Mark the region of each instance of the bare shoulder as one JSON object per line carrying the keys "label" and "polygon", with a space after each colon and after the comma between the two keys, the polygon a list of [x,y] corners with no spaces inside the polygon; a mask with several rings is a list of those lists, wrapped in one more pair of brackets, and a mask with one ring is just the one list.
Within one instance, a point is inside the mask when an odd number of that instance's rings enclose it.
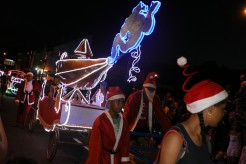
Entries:
{"label": "bare shoulder", "polygon": [[179,153],[181,149],[183,142],[182,136],[173,130],[169,131],[168,131],[166,135],[164,137],[162,142],[160,158],[160,163],[168,163],[173,164],[171,163],[176,163],[176,162],[178,158]]}

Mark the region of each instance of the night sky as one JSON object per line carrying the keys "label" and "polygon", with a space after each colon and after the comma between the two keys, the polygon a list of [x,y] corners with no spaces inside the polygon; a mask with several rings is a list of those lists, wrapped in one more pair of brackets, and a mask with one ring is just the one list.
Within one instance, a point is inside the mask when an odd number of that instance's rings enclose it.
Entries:
{"label": "night sky", "polygon": [[[166,64],[175,65],[176,61],[179,56],[186,56],[190,64],[197,65],[205,61],[214,61],[220,65],[230,68],[241,69],[246,69],[246,50],[245,46],[246,30],[246,15],[243,15],[243,11],[246,6],[245,2],[237,0],[230,0],[226,1],[222,0],[210,1],[184,0],[165,0],[156,14],[156,25],[153,34],[145,37],[142,43],[142,51],[144,58],[151,62],[157,62]],[[10,56],[15,54],[15,52],[43,49],[45,47],[49,48],[80,38],[92,36],[90,44],[92,50],[95,58],[100,57],[106,57],[110,55],[110,50],[115,36],[119,31],[125,19],[130,15],[133,8],[137,5],[139,1],[129,0],[94,1],[57,1],[57,3],[52,2],[36,1],[25,2],[21,1],[12,1],[1,4],[0,15],[1,24],[0,31],[0,53],[6,51]],[[144,3],[149,5],[151,1],[143,0]]]}

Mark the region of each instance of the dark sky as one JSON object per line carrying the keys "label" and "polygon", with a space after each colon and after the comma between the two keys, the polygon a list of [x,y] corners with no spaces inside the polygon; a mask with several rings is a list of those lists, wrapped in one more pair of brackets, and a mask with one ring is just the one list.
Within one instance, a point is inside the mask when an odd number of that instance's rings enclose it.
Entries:
{"label": "dark sky", "polygon": [[[150,61],[163,63],[176,64],[177,57],[181,56],[186,56],[191,64],[195,65],[210,60],[214,61],[229,68],[246,69],[246,48],[245,44],[246,32],[246,16],[243,15],[243,11],[246,6],[246,2],[235,0],[213,0],[209,1],[189,0],[165,0],[156,14],[156,25],[153,34],[145,37],[142,43],[144,58],[146,58]],[[1,2],[0,17],[0,54],[4,51],[13,55],[15,52],[39,49],[46,47],[51,47],[77,39],[82,37],[93,36],[93,40],[90,44],[95,57],[105,57],[109,56],[113,40],[115,36],[119,31],[125,19],[130,15],[133,8],[137,5],[139,1],[132,0],[80,1],[73,1],[56,1],[58,3],[41,1],[31,1],[27,2],[19,1],[15,1]],[[149,5],[151,1],[147,0],[142,1]]]}

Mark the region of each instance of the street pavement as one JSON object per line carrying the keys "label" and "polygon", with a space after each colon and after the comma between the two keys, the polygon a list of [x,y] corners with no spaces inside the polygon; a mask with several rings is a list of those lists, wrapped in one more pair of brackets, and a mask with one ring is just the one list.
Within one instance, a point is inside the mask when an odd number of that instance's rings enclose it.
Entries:
{"label": "street pavement", "polygon": [[78,138],[82,138],[79,135],[77,136],[69,132],[64,133],[66,134],[61,133],[61,139],[68,143],[68,144],[61,144],[58,148],[55,156],[51,162],[46,157],[46,151],[48,144],[49,138],[52,132],[48,132],[44,130],[42,126],[37,119],[33,131],[29,132],[27,128],[22,129],[18,127],[14,127],[15,123],[17,109],[18,105],[14,101],[14,97],[4,95],[0,95],[1,99],[0,110],[0,114],[2,118],[7,137],[8,141],[8,154],[6,160],[0,162],[1,163],[5,163],[5,161],[16,156],[22,156],[31,158],[35,160],[39,164],[70,164],[84,164],[88,154],[88,151],[85,149],[86,147],[79,146],[75,144],[70,144],[69,142],[73,143],[74,140],[81,142]]}

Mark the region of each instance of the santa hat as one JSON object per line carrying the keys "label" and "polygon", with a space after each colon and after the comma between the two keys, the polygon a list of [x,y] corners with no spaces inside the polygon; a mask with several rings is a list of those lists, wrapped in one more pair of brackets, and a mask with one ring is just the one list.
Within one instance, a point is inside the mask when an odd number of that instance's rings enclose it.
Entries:
{"label": "santa hat", "polygon": [[108,90],[108,100],[113,100],[123,98],[125,99],[125,97],[120,88],[121,87],[116,86],[114,87],[109,87]]}
{"label": "santa hat", "polygon": [[156,86],[156,80],[157,74],[154,72],[150,72],[152,73],[149,73],[144,82],[143,87],[147,87],[154,88],[155,90]]}
{"label": "santa hat", "polygon": [[184,97],[184,101],[186,104],[187,110],[191,112],[192,113],[198,113],[211,106],[227,98],[228,97],[228,93],[219,85],[216,83],[209,80],[205,80],[196,84],[188,91],[187,92]]}
{"label": "santa hat", "polygon": [[[178,63],[180,67],[185,69],[183,73],[187,78],[182,87],[182,88],[186,93],[184,97],[184,101],[186,104],[187,110],[192,113],[198,113],[211,106],[227,98],[228,97],[228,93],[218,84],[209,80],[204,80],[196,84],[192,87],[189,90],[185,89],[185,86],[188,81],[196,72],[188,74],[184,72],[188,67],[186,64],[187,60],[182,57],[178,59]],[[181,60],[186,62],[180,65]]]}

